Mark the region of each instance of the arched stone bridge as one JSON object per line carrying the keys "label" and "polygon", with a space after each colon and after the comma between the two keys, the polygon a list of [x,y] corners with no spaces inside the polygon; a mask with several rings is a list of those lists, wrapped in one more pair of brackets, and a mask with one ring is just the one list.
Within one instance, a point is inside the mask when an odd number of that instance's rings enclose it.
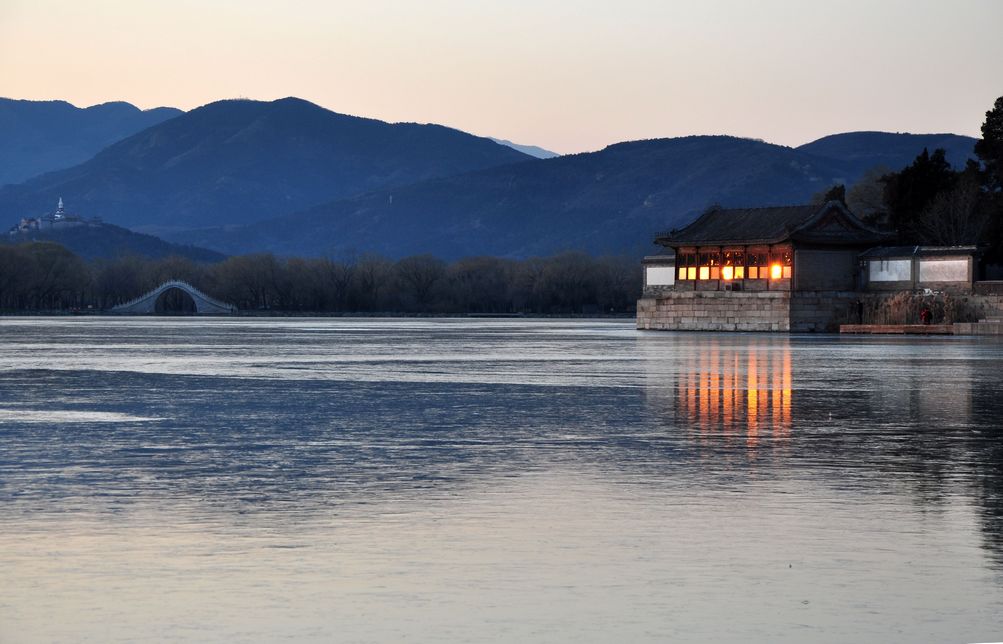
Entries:
{"label": "arched stone bridge", "polygon": [[196,314],[209,315],[230,314],[236,312],[236,307],[208,296],[187,282],[176,280],[170,280],[147,293],[134,299],[114,307],[109,312],[117,314],[148,314],[157,312],[157,302],[162,295],[174,289],[180,290],[193,299]]}

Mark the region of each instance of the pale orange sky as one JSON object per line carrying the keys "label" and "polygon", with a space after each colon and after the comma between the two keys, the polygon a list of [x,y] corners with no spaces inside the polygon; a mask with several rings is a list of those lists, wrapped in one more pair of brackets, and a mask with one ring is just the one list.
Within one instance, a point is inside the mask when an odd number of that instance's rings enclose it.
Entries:
{"label": "pale orange sky", "polygon": [[299,96],[336,111],[394,121],[437,122],[471,132],[545,147],[564,153],[597,149],[616,141],[693,134],[735,134],[794,146],[830,133],[866,129],[977,134],[986,111],[1003,91],[1003,1],[861,0],[732,0],[673,2],[668,0],[570,1],[359,0],[0,0],[0,95],[28,99],[64,99],[81,106],[121,99],[146,108],[165,104],[187,109],[222,98]]}

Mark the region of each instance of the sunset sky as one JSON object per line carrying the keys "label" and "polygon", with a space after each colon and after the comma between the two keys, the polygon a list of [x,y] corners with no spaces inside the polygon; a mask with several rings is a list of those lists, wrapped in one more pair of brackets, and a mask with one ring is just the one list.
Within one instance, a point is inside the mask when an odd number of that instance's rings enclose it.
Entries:
{"label": "sunset sky", "polygon": [[471,132],[542,146],[564,153],[597,149],[615,141],[694,134],[735,134],[793,146],[832,133],[862,129],[977,134],[985,112],[1003,91],[1003,2],[992,0],[789,1],[549,0],[464,1],[460,0],[217,0],[0,0],[0,95],[28,99],[64,99],[81,106],[121,99],[145,108],[166,105],[189,109],[221,98],[244,97],[260,99],[299,96],[336,111],[394,121],[437,122]]}

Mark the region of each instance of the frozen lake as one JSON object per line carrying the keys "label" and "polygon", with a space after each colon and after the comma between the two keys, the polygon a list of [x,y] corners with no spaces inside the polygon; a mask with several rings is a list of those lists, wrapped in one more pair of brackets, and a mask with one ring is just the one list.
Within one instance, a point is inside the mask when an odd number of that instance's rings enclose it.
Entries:
{"label": "frozen lake", "polygon": [[970,642],[1003,640],[1003,343],[990,339],[638,333],[630,322],[526,320],[263,319],[95,318],[0,318],[0,641],[454,642]]}

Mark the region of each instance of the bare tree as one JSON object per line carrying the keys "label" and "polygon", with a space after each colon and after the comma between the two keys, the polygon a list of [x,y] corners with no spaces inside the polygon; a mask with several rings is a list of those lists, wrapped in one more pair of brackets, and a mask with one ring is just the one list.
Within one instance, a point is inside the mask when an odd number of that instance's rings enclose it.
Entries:
{"label": "bare tree", "polygon": [[454,311],[466,313],[503,313],[513,310],[512,295],[512,287],[514,276],[513,261],[494,257],[476,257],[458,260],[448,267],[446,291],[449,308]]}
{"label": "bare tree", "polygon": [[643,276],[641,265],[633,257],[602,257],[596,262],[598,297],[600,308],[603,312],[624,312],[633,311],[642,290]]}
{"label": "bare tree", "polygon": [[385,258],[375,255],[364,255],[356,262],[352,275],[351,301],[356,310],[365,311],[374,311],[379,310],[383,303],[383,297],[390,282],[393,265]]}
{"label": "bare tree", "polygon": [[270,254],[255,254],[232,257],[212,267],[212,271],[215,275],[215,281],[219,284],[220,296],[226,301],[231,302],[242,308],[256,309],[261,308],[272,308],[281,302],[278,290],[281,267],[275,257]]}
{"label": "bare tree", "polygon": [[879,223],[885,210],[884,197],[885,182],[884,177],[891,171],[883,166],[875,166],[865,172],[858,181],[847,190],[846,201],[848,208],[856,215],[870,222]]}
{"label": "bare tree", "polygon": [[339,262],[329,259],[321,259],[317,265],[318,275],[318,280],[325,294],[325,302],[328,310],[346,310],[352,279],[355,271],[355,262]]}
{"label": "bare tree", "polygon": [[427,309],[431,299],[432,291],[445,275],[446,271],[446,266],[444,262],[430,255],[418,255],[399,260],[393,268],[398,282],[403,288],[404,293],[410,298],[418,309],[423,311]]}
{"label": "bare tree", "polygon": [[553,312],[578,313],[584,312],[585,306],[589,304],[595,306],[597,291],[595,260],[586,254],[578,252],[567,252],[547,259],[537,285],[537,291],[540,295],[545,307]]}
{"label": "bare tree", "polygon": [[989,223],[988,211],[982,207],[981,190],[977,181],[969,175],[962,175],[954,187],[937,195],[932,202],[920,215],[918,228],[924,239],[931,243],[939,245],[960,245],[977,243],[982,237]]}
{"label": "bare tree", "polygon": [[245,310],[261,309],[308,311],[425,311],[473,313],[518,312],[540,313],[629,312],[640,290],[641,275],[639,262],[629,257],[607,257],[597,259],[583,253],[567,253],[547,258],[516,260],[492,257],[463,258],[450,264],[429,255],[412,256],[394,263],[373,254],[346,263],[329,259],[277,258],[269,254],[236,256],[214,265],[200,264],[181,258],[150,259],[130,257],[86,263],[57,243],[32,243],[19,246],[0,245],[0,309],[19,310],[84,306],[106,309],[144,293],[169,279],[183,279],[210,294]]}

